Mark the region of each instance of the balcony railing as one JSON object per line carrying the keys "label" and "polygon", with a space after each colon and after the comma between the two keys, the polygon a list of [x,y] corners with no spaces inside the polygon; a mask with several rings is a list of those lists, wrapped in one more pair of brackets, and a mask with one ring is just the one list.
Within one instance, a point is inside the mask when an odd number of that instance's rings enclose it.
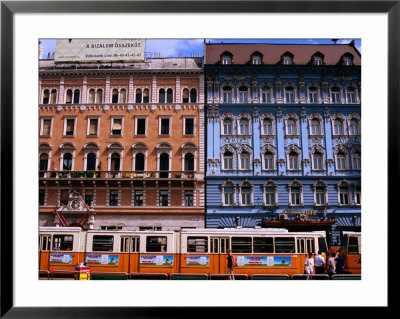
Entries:
{"label": "balcony railing", "polygon": [[136,180],[147,179],[149,180],[154,179],[195,179],[196,171],[72,171],[66,170],[60,171],[54,170],[52,171],[39,171],[39,178],[42,179],[123,179],[121,180],[130,179],[138,179]]}

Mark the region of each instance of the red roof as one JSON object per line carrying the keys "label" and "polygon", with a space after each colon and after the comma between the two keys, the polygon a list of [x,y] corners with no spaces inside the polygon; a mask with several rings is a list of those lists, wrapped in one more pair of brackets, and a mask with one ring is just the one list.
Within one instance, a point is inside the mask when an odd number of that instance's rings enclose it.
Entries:
{"label": "red roof", "polygon": [[324,54],[324,65],[334,65],[338,64],[344,54],[349,53],[353,56],[353,65],[361,65],[361,54],[356,50],[352,44],[259,44],[242,43],[238,44],[222,43],[220,44],[205,44],[205,64],[216,64],[220,63],[221,54],[225,52],[230,52],[233,56],[232,60],[233,64],[245,64],[249,63],[252,54],[257,51],[263,55],[263,64],[272,65],[279,64],[281,60],[282,54],[290,52],[293,56],[293,64],[298,65],[304,65],[309,64],[313,55],[318,52]]}

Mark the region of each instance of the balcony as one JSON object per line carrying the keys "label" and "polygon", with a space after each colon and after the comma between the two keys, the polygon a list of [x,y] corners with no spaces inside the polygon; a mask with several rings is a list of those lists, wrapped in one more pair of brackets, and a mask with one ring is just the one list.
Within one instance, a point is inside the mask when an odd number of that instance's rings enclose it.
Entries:
{"label": "balcony", "polygon": [[39,179],[54,180],[106,180],[110,179],[121,180],[192,180],[199,179],[195,171],[66,171],[68,170],[60,171],[54,170],[52,171],[39,171]]}

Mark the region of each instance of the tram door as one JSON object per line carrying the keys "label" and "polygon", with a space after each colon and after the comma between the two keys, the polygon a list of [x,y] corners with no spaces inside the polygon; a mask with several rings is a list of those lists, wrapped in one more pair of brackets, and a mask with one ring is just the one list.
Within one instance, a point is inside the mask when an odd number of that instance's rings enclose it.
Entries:
{"label": "tram door", "polygon": [[121,261],[122,266],[123,264],[123,268],[121,271],[129,273],[134,272],[138,272],[139,248],[139,237],[123,236],[121,239],[120,255]]}
{"label": "tram door", "polygon": [[48,270],[49,264],[49,258],[51,246],[51,235],[40,235],[39,238],[39,270]]}
{"label": "tram door", "polygon": [[210,258],[213,258],[212,263],[210,260],[210,269],[211,273],[227,273],[227,252],[226,254],[227,249],[230,249],[230,237],[210,237]]}

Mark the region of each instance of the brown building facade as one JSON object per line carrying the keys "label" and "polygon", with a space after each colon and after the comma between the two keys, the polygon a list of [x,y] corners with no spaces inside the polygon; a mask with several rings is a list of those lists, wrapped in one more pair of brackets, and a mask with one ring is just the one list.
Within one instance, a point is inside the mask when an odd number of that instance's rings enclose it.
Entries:
{"label": "brown building facade", "polygon": [[51,60],[41,60],[39,74],[39,212],[40,226],[81,226],[92,229],[121,229],[132,230],[149,229],[178,230],[182,228],[204,228],[204,222],[204,75],[202,69],[202,58],[153,58],[138,63],[78,64],[58,64]]}

